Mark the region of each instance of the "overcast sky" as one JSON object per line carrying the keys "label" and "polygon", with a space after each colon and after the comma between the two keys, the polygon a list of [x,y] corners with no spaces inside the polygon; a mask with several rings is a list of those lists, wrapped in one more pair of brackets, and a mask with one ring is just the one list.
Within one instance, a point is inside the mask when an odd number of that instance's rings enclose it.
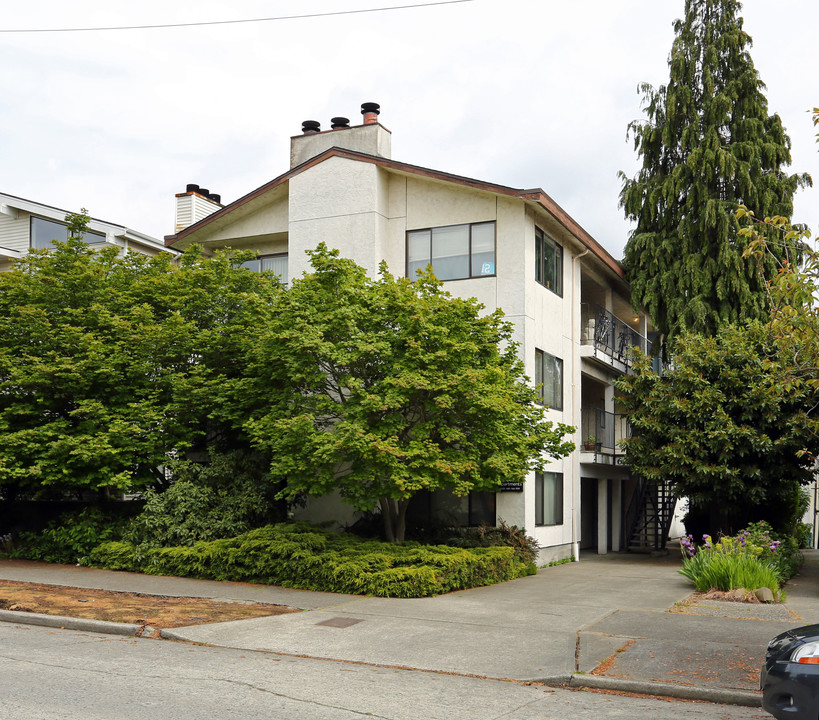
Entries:
{"label": "overcast sky", "polygon": [[[362,101],[381,103],[381,123],[391,130],[393,159],[520,188],[542,187],[619,260],[630,228],[618,206],[620,169],[633,176],[638,160],[625,134],[628,122],[642,117],[637,83],[664,84],[668,79],[667,60],[673,37],[672,22],[683,14],[684,0],[473,0],[450,4],[323,17],[183,28],[29,34],[0,32],[0,191],[71,210],[87,207],[91,215],[160,237],[173,231],[173,196],[194,181],[230,202],[289,169],[289,136],[299,134],[302,119],[318,119],[326,129],[332,116],[342,115],[359,124]],[[745,28],[754,40],[751,56],[766,87],[770,110],[781,115],[793,144],[793,171],[812,173],[818,185],[797,195],[795,218],[819,232],[819,154],[809,110],[819,105],[819,4],[814,0],[745,0]],[[431,0],[241,0],[229,4],[219,0],[142,0],[130,3],[107,0],[30,0],[3,4],[0,30],[201,22],[392,7]]]}

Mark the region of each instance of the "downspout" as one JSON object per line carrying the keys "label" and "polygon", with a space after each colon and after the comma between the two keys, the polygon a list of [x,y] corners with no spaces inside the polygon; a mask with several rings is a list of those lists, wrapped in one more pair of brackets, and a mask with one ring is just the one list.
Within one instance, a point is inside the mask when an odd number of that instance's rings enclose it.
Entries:
{"label": "downspout", "polygon": [[[579,348],[580,342],[579,332],[580,326],[580,319],[579,315],[580,305],[577,296],[579,283],[575,277],[576,267],[575,263],[590,252],[588,248],[572,259],[572,327],[571,331],[572,343],[572,418],[579,418],[581,413],[580,400],[576,382],[578,365],[580,356]],[[580,491],[579,460],[576,464],[578,471],[576,480],[577,494],[573,483],[572,491],[571,528],[572,546],[572,557],[575,562],[579,562],[578,518]],[[575,465],[573,460],[573,471]],[[577,437],[580,430],[576,434]]]}

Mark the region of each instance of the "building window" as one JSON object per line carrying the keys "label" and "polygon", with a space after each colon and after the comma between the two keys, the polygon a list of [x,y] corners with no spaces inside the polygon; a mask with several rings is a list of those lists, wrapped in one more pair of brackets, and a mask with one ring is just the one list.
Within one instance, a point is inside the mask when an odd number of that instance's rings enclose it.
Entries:
{"label": "building window", "polygon": [[254,259],[241,263],[240,266],[255,272],[271,272],[275,274],[281,282],[286,284],[289,280],[288,275],[288,254],[284,253],[282,254],[260,256]]}
{"label": "building window", "polygon": [[563,293],[563,248],[536,226],[535,231],[535,248],[536,260],[535,277],[536,281],[561,297]]}
{"label": "building window", "polygon": [[562,359],[553,356],[536,348],[535,353],[535,383],[540,396],[540,403],[558,411],[563,409],[563,364]]}
{"label": "building window", "polygon": [[495,222],[484,222],[409,231],[407,235],[407,277],[415,278],[418,270],[422,269],[431,264],[436,277],[440,280],[449,280],[491,276],[495,276]]}
{"label": "building window", "polygon": [[420,526],[428,525],[430,519],[447,526],[476,526],[485,525],[494,526],[496,522],[496,508],[497,496],[495,492],[471,490],[466,496],[457,496],[446,490],[420,490],[413,495],[407,511],[407,517],[411,522]]}
{"label": "building window", "polygon": [[535,526],[563,525],[563,474],[548,472],[543,473],[537,472],[535,476]]}
{"label": "building window", "polygon": [[488,525],[493,527],[496,523],[496,500],[497,496],[495,492],[479,491],[472,490],[468,496],[468,525],[473,526]]}
{"label": "building window", "polygon": [[[66,242],[68,238],[68,225],[64,223],[34,216],[30,217],[30,249],[52,249],[52,241]],[[82,240],[89,244],[100,244],[106,242],[106,236],[98,232],[87,230],[82,236]]]}

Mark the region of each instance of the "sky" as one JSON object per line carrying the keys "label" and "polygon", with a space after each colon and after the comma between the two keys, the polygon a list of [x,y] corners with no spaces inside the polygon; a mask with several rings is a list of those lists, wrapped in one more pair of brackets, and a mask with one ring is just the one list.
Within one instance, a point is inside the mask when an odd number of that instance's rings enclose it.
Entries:
{"label": "sky", "polygon": [[[620,170],[633,177],[639,162],[626,130],[629,122],[643,118],[638,83],[666,84],[674,20],[683,14],[684,0],[471,0],[407,7],[435,0],[241,0],[228,4],[221,0],[113,2],[106,0],[30,0],[3,6],[0,30],[124,26],[223,21],[343,12],[347,14],[189,27],[46,33],[0,33],[0,191],[73,211],[84,207],[94,216],[161,238],[173,231],[174,195],[193,182],[231,202],[289,169],[289,140],[309,118],[329,129],[331,116],[344,116],[359,124],[361,102],[380,102],[380,122],[391,131],[393,159],[518,188],[542,188],[619,260],[631,228],[619,206]],[[743,4],[744,28],[755,41],[750,53],[766,89],[770,112],[778,112],[792,141],[792,172],[812,173],[818,186],[798,193],[793,218],[819,232],[819,152],[810,111],[819,105],[818,3],[814,0],[746,0]]]}

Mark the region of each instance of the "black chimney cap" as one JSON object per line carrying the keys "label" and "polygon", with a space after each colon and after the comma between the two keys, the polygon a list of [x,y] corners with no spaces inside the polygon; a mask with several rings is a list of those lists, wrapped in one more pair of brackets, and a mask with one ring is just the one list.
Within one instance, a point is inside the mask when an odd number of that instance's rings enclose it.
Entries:
{"label": "black chimney cap", "polygon": [[370,102],[366,102],[361,105],[361,114],[373,113],[377,115],[380,114],[380,106],[378,103]]}
{"label": "black chimney cap", "polygon": [[221,195],[219,194],[215,194],[215,193],[208,196],[210,200],[214,202],[214,203],[221,204]]}
{"label": "black chimney cap", "polygon": [[307,120],[302,122],[302,132],[306,133],[320,132],[320,122],[312,120]]}
{"label": "black chimney cap", "polygon": [[199,192],[199,185],[190,183],[186,185],[186,193],[195,192]]}
{"label": "black chimney cap", "polygon": [[205,188],[199,188],[198,193],[198,194],[202,195],[206,197],[210,194],[209,190]]}
{"label": "black chimney cap", "polygon": [[345,117],[339,117],[333,117],[331,120],[331,129],[345,128],[349,127],[349,119]]}

